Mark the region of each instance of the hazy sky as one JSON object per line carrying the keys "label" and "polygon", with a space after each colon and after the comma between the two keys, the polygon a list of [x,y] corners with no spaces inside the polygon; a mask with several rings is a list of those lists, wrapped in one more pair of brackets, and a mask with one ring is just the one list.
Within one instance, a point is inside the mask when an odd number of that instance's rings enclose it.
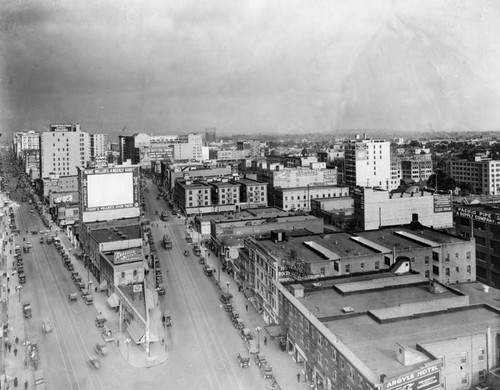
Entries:
{"label": "hazy sky", "polygon": [[333,132],[337,129],[398,129],[412,131],[452,129],[500,129],[500,2],[477,0],[322,0],[308,1],[286,0],[214,0],[206,1],[172,0],[0,0],[0,101],[1,129],[4,134],[25,128],[46,129],[51,122],[80,122],[84,131],[118,133],[126,126],[126,133],[142,132],[169,133],[203,131],[205,127],[216,127],[218,132],[240,133],[263,132]]}

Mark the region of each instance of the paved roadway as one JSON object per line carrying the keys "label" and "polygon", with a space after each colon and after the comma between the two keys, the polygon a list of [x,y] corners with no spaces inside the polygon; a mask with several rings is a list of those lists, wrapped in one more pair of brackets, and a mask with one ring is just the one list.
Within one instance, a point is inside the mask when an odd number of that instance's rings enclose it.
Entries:
{"label": "paved roadway", "polygon": [[[16,224],[23,234],[15,237],[16,243],[22,246],[24,237],[31,242],[33,247],[29,254],[23,254],[27,282],[22,291],[21,302],[30,302],[33,308],[33,318],[24,321],[25,338],[40,345],[41,364],[49,388],[79,390],[163,388],[168,382],[168,388],[181,389],[227,389],[244,390],[269,388],[269,382],[264,379],[252,362],[250,369],[241,369],[236,360],[237,352],[248,355],[242,341],[222,307],[219,299],[220,291],[213,278],[207,278],[192,251],[190,257],[183,257],[183,251],[191,247],[185,242],[184,218],[173,217],[168,223],[160,223],[152,228],[166,282],[167,294],[161,300],[162,309],[171,311],[173,326],[168,328],[169,336],[166,341],[169,349],[169,359],[161,365],[148,369],[135,368],[128,366],[114,344],[108,344],[111,354],[103,359],[103,366],[99,371],[89,367],[88,358],[96,342],[101,340],[99,333],[93,322],[97,312],[93,305],[85,306],[79,297],[78,303],[69,303],[67,296],[74,286],[69,273],[64,267],[60,256],[53,245],[40,244],[38,235],[26,234],[26,230],[44,230],[40,217],[29,213],[31,205],[22,202],[16,209]],[[148,206],[148,217],[156,224],[154,210],[168,207],[164,199],[156,200],[157,189],[148,180],[149,192],[145,193]],[[173,250],[165,251],[159,244],[164,233],[170,234],[173,240]],[[41,325],[44,318],[50,318],[53,325],[53,333],[43,334]],[[12,192],[10,196],[19,201],[22,194]]]}
{"label": "paved roadway", "polygon": [[[248,356],[242,340],[231,323],[219,300],[220,291],[213,278],[206,277],[196,256],[191,251],[192,247],[185,241],[185,219],[172,216],[169,222],[163,223],[155,220],[154,211],[168,209],[167,204],[163,199],[156,200],[157,191],[149,180],[149,192],[145,193],[148,206],[148,216],[156,226],[152,227],[153,236],[156,242],[164,278],[167,284],[167,293],[162,300],[162,308],[171,312],[174,325],[169,328],[170,333],[167,342],[170,348],[170,356],[166,366],[161,369],[168,371],[169,382],[174,388],[191,389],[264,389],[269,382],[265,381],[257,369],[241,369],[236,360],[237,351]],[[166,251],[159,244],[164,234],[169,234],[172,238],[174,248],[170,251]],[[189,257],[184,257],[183,252],[188,248],[191,253]]]}

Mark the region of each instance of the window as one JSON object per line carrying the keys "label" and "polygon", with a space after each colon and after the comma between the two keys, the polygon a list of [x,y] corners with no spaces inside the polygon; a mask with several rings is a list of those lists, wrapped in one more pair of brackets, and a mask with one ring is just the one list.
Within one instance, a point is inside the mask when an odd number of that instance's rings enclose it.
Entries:
{"label": "window", "polygon": [[461,355],[461,363],[467,363],[467,352],[462,352]]}
{"label": "window", "polygon": [[345,266],[345,271],[346,273],[350,273],[350,266],[351,265],[347,264]]}
{"label": "window", "polygon": [[424,260],[425,264],[429,264],[430,257],[429,256],[425,256],[425,262]]}
{"label": "window", "polygon": [[468,373],[464,373],[463,375],[462,373],[461,382],[463,384],[468,384],[469,380],[468,382]]}
{"label": "window", "polygon": [[450,268],[446,268],[445,271],[445,276],[450,276]]}
{"label": "window", "polygon": [[363,269],[364,269],[364,262],[361,262],[360,264],[360,268]]}
{"label": "window", "polygon": [[469,266],[471,265],[467,266],[467,273],[469,273],[470,275],[471,271],[471,266]]}
{"label": "window", "polygon": [[379,270],[380,268],[380,262],[379,261],[375,261],[375,270]]}
{"label": "window", "polygon": [[484,349],[480,349],[479,352],[478,360],[480,361],[484,360],[485,355],[485,351]]}

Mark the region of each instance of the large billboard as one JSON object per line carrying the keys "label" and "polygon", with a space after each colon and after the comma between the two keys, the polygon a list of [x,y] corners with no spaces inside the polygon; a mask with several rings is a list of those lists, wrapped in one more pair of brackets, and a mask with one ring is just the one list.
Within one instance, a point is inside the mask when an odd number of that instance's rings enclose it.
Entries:
{"label": "large billboard", "polygon": [[139,176],[139,170],[137,166],[125,166],[123,167],[118,167],[94,169],[82,169],[80,177],[80,188],[82,199],[82,222],[132,217],[137,217],[140,215]]}
{"label": "large billboard", "polygon": [[384,389],[389,390],[428,390],[437,388],[441,386],[440,376],[442,364],[438,363],[433,365],[417,370],[403,374],[399,376],[390,379],[385,383]]}

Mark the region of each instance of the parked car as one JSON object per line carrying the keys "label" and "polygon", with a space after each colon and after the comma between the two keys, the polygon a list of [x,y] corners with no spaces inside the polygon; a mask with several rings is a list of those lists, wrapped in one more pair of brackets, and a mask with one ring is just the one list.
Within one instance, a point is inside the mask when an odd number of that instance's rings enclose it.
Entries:
{"label": "parked car", "polygon": [[107,355],[109,353],[109,349],[108,348],[105,344],[99,343],[97,343],[94,349],[97,354],[103,356]]}
{"label": "parked car", "polygon": [[69,300],[72,301],[76,301],[78,299],[78,295],[76,291],[71,291],[68,295]]}

